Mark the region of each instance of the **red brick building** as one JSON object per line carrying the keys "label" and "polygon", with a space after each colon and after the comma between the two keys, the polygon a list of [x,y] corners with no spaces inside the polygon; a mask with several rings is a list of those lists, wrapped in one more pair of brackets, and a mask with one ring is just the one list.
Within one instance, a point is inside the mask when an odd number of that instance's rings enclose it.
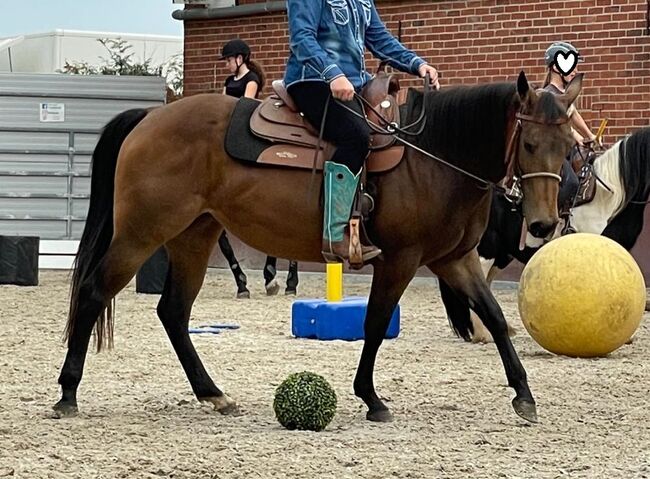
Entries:
{"label": "red brick building", "polygon": [[[375,0],[379,12],[390,31],[397,35],[401,24],[402,42],[439,69],[442,84],[470,84],[497,81],[514,81],[522,68],[533,83],[541,84],[545,75],[543,52],[551,42],[561,40],[573,43],[587,60],[578,68],[587,75],[578,107],[594,132],[603,117],[610,119],[604,140],[609,143],[637,128],[650,125],[650,1],[646,0],[519,0]],[[190,7],[175,13],[176,18],[183,19],[185,28],[185,95],[222,89],[227,70],[218,59],[223,42],[238,36],[251,44],[254,58],[262,64],[270,81],[282,77],[289,50],[285,1],[239,0],[236,7],[218,8]],[[646,230],[634,251],[649,251],[650,239]],[[650,261],[645,260],[646,270],[650,270]]]}
{"label": "red brick building", "polygon": [[[386,26],[396,35],[401,21],[403,43],[417,52],[440,70],[443,84],[468,84],[515,79],[520,70],[525,70],[531,81],[541,83],[544,77],[543,52],[552,41],[561,40],[572,42],[586,59],[579,67],[586,75],[579,109],[593,130],[605,116],[610,119],[606,140],[611,141],[635,128],[650,125],[650,26],[648,18],[650,6],[647,0],[575,0],[563,1],[529,0],[525,1],[479,0],[460,1],[412,0],[375,0]],[[286,14],[283,1],[240,0],[237,7],[208,9],[195,7],[185,13],[185,94],[193,94],[222,88],[226,73],[223,63],[217,60],[222,43],[234,37],[240,37],[251,44],[254,56],[264,67],[270,79],[281,78],[288,53]],[[255,13],[256,8],[273,10],[269,13]],[[224,14],[226,18],[209,18]]]}

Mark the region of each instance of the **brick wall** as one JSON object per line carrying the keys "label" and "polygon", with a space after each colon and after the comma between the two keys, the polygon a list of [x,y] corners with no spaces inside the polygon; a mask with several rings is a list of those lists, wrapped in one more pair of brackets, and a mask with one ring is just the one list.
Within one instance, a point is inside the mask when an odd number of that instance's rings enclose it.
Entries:
{"label": "brick wall", "polygon": [[[531,81],[541,84],[544,78],[543,52],[551,41],[562,40],[572,42],[586,58],[579,70],[586,73],[586,81],[579,105],[584,117],[595,131],[601,118],[610,117],[606,140],[611,141],[635,128],[650,125],[650,38],[646,21],[648,2],[643,0],[504,1],[500,0],[449,1],[415,0],[401,1],[377,1],[378,9],[388,28],[397,36],[398,24],[402,20],[402,41],[417,52],[440,70],[444,84],[468,84],[515,79],[521,69],[525,70]],[[226,75],[222,62],[217,61],[221,45],[230,38],[239,36],[251,44],[254,59],[262,63],[270,80],[282,77],[288,49],[286,14],[265,14],[253,17],[185,22],[185,93],[190,94],[221,89]],[[258,0],[240,0],[238,4],[265,3]]]}

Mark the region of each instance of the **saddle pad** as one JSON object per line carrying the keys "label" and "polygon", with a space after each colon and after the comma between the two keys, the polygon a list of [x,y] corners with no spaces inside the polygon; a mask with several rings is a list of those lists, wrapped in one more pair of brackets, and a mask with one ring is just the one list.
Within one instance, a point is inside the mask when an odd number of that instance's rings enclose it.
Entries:
{"label": "saddle pad", "polygon": [[[253,113],[260,105],[260,101],[242,97],[235,105],[225,139],[225,150],[228,155],[235,159],[251,165],[280,166],[307,169],[312,169],[314,156],[314,149],[308,147],[274,142],[263,139],[253,134],[250,128],[250,119]],[[367,164],[369,173],[377,173],[390,170],[398,164],[404,153],[404,147],[400,146],[393,147],[371,153]],[[332,148],[325,148],[318,157],[316,168],[322,171],[323,161],[329,160],[334,152]]]}
{"label": "saddle pad", "polygon": [[265,149],[273,144],[269,141],[264,140],[252,134],[249,124],[252,114],[261,102],[257,100],[243,97],[238,100],[235,106],[225,138],[225,150],[228,155],[237,160],[244,161],[248,163],[255,163],[257,159]]}

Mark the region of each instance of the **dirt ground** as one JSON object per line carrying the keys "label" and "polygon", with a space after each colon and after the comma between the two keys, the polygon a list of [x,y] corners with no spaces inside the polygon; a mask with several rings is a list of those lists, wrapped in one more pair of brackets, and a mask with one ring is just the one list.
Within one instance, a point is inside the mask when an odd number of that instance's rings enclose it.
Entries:
{"label": "dirt ground", "polygon": [[[68,273],[43,271],[39,288],[0,286],[0,477],[37,478],[526,478],[650,478],[650,430],[648,423],[650,372],[650,326],[647,315],[633,342],[604,359],[586,360],[553,356],[537,346],[521,327],[513,342],[528,372],[531,389],[537,400],[540,423],[532,426],[517,417],[509,404],[514,392],[507,386],[495,345],[468,345],[451,334],[433,279],[415,279],[402,299],[402,329],[398,339],[384,342],[378,360],[374,383],[395,414],[394,423],[378,424],[365,421],[365,406],[352,393],[352,383],[362,342],[299,340],[290,336],[291,297],[264,297],[261,272],[248,272],[252,299],[234,300],[235,287],[229,271],[211,270],[193,311],[192,324],[237,323],[242,328],[217,335],[193,335],[194,342],[215,382],[238,402],[244,414],[239,417],[222,416],[196,401],[154,311],[159,296],[135,294],[134,282],[118,296],[114,351],[89,354],[79,393],[79,417],[55,420],[50,407],[60,398],[57,377],[66,351],[61,339],[67,307]],[[324,375],[338,392],[338,412],[329,427],[322,433],[286,431],[275,420],[272,408],[274,389],[289,373],[307,369]],[[324,293],[324,275],[302,274],[298,297],[321,297]],[[503,288],[495,291],[507,317],[518,323],[515,288]],[[370,286],[367,278],[346,278],[346,295],[367,294]]]}

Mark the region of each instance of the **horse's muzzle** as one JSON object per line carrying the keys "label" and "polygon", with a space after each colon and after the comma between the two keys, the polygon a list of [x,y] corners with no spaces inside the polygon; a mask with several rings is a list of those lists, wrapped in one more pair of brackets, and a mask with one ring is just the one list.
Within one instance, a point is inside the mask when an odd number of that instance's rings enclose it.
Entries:
{"label": "horse's muzzle", "polygon": [[557,221],[553,222],[553,221],[548,222],[542,221],[536,221],[529,225],[529,231],[534,237],[539,238],[544,238],[548,236],[556,229]]}

